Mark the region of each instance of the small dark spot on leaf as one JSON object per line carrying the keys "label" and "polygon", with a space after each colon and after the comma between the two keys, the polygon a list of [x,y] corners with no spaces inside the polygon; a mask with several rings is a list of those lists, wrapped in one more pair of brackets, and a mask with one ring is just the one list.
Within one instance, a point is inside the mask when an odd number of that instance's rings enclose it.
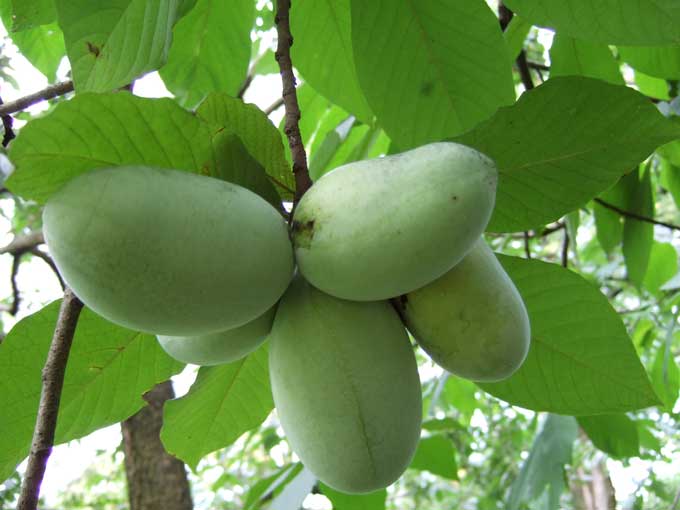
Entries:
{"label": "small dark spot on leaf", "polygon": [[86,44],[87,44],[88,52],[91,53],[97,58],[100,56],[101,49],[99,47],[88,41]]}
{"label": "small dark spot on leaf", "polygon": [[424,96],[428,96],[432,94],[434,87],[434,82],[430,81],[426,81],[421,84],[420,90],[420,94]]}
{"label": "small dark spot on leaf", "polygon": [[458,199],[457,195],[453,195],[452,198],[453,201],[457,201]]}

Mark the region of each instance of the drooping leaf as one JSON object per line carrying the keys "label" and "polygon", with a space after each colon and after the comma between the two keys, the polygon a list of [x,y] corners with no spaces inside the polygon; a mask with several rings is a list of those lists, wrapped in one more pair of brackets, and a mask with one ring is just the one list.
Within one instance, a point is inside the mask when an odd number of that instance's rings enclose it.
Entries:
{"label": "drooping leaf", "polygon": [[636,423],[624,414],[606,414],[608,415],[590,416],[583,416],[578,418],[578,422],[595,446],[606,453],[615,458],[627,458],[639,455],[639,444],[638,429]]}
{"label": "drooping leaf", "polygon": [[554,28],[573,37],[589,41],[611,44],[645,45],[680,44],[680,5],[674,0],[656,0],[649,2],[642,2],[638,0],[601,0],[595,1],[573,0],[507,0],[506,4],[513,10],[534,24]]}
{"label": "drooping leaf", "polygon": [[183,106],[194,107],[210,92],[219,91],[235,96],[247,76],[251,47],[250,33],[255,17],[255,3],[251,0],[234,0],[227,2],[220,0],[198,0],[192,10],[176,24],[173,34],[173,41],[166,64],[159,71],[161,76],[167,87],[178,99]]}
{"label": "drooping leaf", "polygon": [[550,51],[550,58],[551,62],[550,73],[551,77],[577,75],[604,80],[614,84],[624,85],[624,81],[619,69],[619,65],[607,45],[600,43],[592,43],[580,40],[558,33],[554,38]]}
{"label": "drooping leaf", "polygon": [[624,47],[620,46],[618,49],[622,60],[629,64],[633,68],[653,77],[669,79],[680,79],[680,46],[650,47]]}
{"label": "drooping leaf", "polygon": [[523,365],[508,379],[495,383],[478,383],[482,389],[513,404],[530,409],[572,415],[610,414],[643,408],[657,404],[658,400],[622,321],[605,296],[579,275],[554,264],[500,255],[499,260],[516,285],[527,307],[531,325],[531,344],[528,356]]}
{"label": "drooping leaf", "polygon": [[565,465],[571,462],[573,442],[576,438],[578,429],[575,418],[550,414],[546,417],[539,432],[535,438],[529,456],[522,466],[520,473],[511,486],[509,495],[506,504],[506,508],[522,508],[521,503],[529,503],[536,500],[546,493],[548,503],[546,508],[557,510],[559,506],[559,499],[565,485],[565,477],[564,473]]}
{"label": "drooping leaf", "polygon": [[176,102],[169,99],[148,99],[135,97],[125,91],[109,94],[80,94],[70,101],[60,103],[49,115],[34,120],[27,124],[12,143],[10,155],[17,169],[5,184],[23,198],[43,202],[67,181],[86,171],[115,165],[140,164],[198,172],[213,165],[210,129],[200,119],[179,107]]}
{"label": "drooping leaf", "polygon": [[335,490],[320,482],[320,490],[331,502],[334,510],[385,510],[387,493],[385,489],[366,494],[347,494]]}
{"label": "drooping leaf", "polygon": [[678,398],[678,394],[680,389],[680,371],[670,349],[669,342],[673,339],[667,337],[665,342],[661,344],[656,353],[653,364],[651,374],[652,382],[657,393],[660,397],[663,403],[664,408],[668,410],[672,410]]}
{"label": "drooping leaf", "polygon": [[456,458],[456,453],[451,440],[442,435],[434,435],[429,437],[421,439],[419,443],[414,457],[409,467],[417,470],[426,471],[453,480],[458,480]]}
{"label": "drooping leaf", "polygon": [[350,0],[298,0],[290,12],[291,31],[295,37],[295,43],[291,48],[291,59],[305,80],[326,97],[363,122],[370,122],[373,115],[360,87],[355,68],[352,46]]}
{"label": "drooping leaf", "polygon": [[307,495],[311,492],[317,480],[313,473],[303,466],[301,470],[290,480],[274,498],[269,506],[269,510],[295,510],[302,508],[302,504]]}
{"label": "drooping leaf", "polygon": [[196,110],[196,114],[212,126],[213,138],[222,131],[233,132],[242,140],[248,151],[264,168],[273,182],[284,196],[291,196],[291,190],[295,190],[295,181],[285,156],[285,151],[280,134],[265,114],[254,105],[244,103],[223,93],[215,93],[209,95]]}
{"label": "drooping leaf", "polygon": [[[653,224],[626,215],[624,219],[623,236],[623,252],[628,278],[639,287],[642,285],[649,263],[654,237]],[[651,171],[647,168],[642,168],[638,173],[638,169],[621,178],[626,192],[626,199],[624,210],[649,218],[654,218],[654,201],[651,183]]]}
{"label": "drooping leaf", "polygon": [[515,96],[511,70],[511,60],[496,17],[483,0],[443,1],[376,0],[368,2],[352,1],[352,42],[358,79],[369,105],[390,138],[403,150],[462,133],[493,114],[498,107],[512,103]]}
{"label": "drooping leaf", "polygon": [[201,368],[197,378],[187,395],[166,404],[161,438],[167,451],[181,459],[194,469],[202,457],[208,453],[230,445],[245,432],[260,425],[272,410],[274,406],[270,388],[267,359],[268,353],[267,346],[265,345],[246,357],[230,364]]}
{"label": "drooping leaf", "polygon": [[647,157],[656,147],[680,136],[680,127],[661,115],[649,100],[634,90],[585,77],[557,77],[524,94],[515,105],[499,110],[490,120],[454,140],[475,148],[495,159],[500,171],[495,210],[487,230],[498,232],[524,231],[554,221],[613,185],[621,176]]}
{"label": "drooping leaf", "polygon": [[20,31],[30,29],[42,25],[53,24],[56,20],[56,12],[54,0],[34,0],[30,1],[24,0],[12,0],[12,26],[6,26],[7,30],[16,31]]}
{"label": "drooping leaf", "polygon": [[654,242],[652,246],[649,261],[648,268],[643,281],[644,287],[653,294],[657,293],[661,287],[665,283],[678,273],[678,255],[672,244],[668,243],[664,243]]}
{"label": "drooping leaf", "polygon": [[166,59],[172,36],[172,28],[177,16],[178,0],[111,0],[107,2],[84,0],[55,0],[59,24],[64,34],[67,52],[71,65],[76,91],[106,92],[126,85],[140,76],[161,66]]}
{"label": "drooping leaf", "polygon": [[260,479],[252,485],[246,496],[244,506],[244,510],[253,510],[261,508],[260,503],[264,500],[270,499],[280,493],[286,485],[298,475],[303,468],[301,463],[285,465],[272,475]]}
{"label": "drooping leaf", "polygon": [[[173,360],[164,353],[153,336],[125,329],[108,322],[88,309],[84,309],[80,315],[67,366],[56,431],[56,444],[82,437],[98,429],[125,419],[145,405],[142,395],[156,384],[181,371],[184,365]],[[3,413],[0,422],[0,480],[6,479],[29,452],[41,391],[41,373],[52,338],[60,304],[58,300],[17,323],[0,346],[0,406],[9,412]]]}

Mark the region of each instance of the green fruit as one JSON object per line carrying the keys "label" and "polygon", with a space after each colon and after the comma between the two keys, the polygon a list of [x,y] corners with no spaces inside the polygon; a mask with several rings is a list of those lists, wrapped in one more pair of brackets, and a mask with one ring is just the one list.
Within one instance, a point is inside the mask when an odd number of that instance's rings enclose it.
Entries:
{"label": "green fruit", "polygon": [[159,343],[166,353],[175,359],[184,363],[208,366],[232,362],[244,357],[261,345],[270,333],[274,318],[276,306],[271,308],[263,315],[254,320],[236,328],[206,335],[191,337],[182,337],[158,336]]}
{"label": "green fruit", "polygon": [[274,208],[257,195],[239,186],[219,180],[185,172],[137,166],[112,168],[88,172],[69,182],[47,202],[43,215],[45,239],[59,269],[67,283],[85,304],[110,321],[132,329],[170,336],[197,336],[240,326],[263,314],[280,298],[291,280],[293,269],[292,251],[285,222]]}
{"label": "green fruit", "polygon": [[294,211],[293,240],[299,270],[311,284],[336,297],[359,301],[381,300],[404,294],[425,285],[443,274],[460,261],[482,233],[490,218],[495,198],[497,171],[492,161],[474,149],[454,143],[443,142],[426,145],[398,155],[347,164],[323,176],[304,196]]}
{"label": "green fruit", "polygon": [[505,379],[520,367],[527,355],[530,343],[530,323],[524,303],[515,286],[486,243],[481,238],[463,260],[445,275],[426,286],[402,297],[403,314],[408,328],[421,347],[441,366],[452,373],[475,381],[490,382]]}
{"label": "green fruit", "polygon": [[397,314],[387,302],[358,303],[338,299],[318,291],[301,278],[297,278],[281,300],[270,338],[270,375],[274,399],[280,421],[292,448],[307,467],[323,482],[335,489],[350,493],[370,492],[387,486],[396,480],[410,463],[419,439],[421,418],[421,393],[415,357],[406,332]]}

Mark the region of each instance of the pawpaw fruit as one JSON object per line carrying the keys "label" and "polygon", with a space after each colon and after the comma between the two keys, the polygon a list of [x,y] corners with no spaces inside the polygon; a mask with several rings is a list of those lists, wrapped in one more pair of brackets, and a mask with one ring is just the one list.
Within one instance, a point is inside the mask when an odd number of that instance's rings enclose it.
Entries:
{"label": "pawpaw fruit", "polygon": [[319,291],[300,278],[296,278],[280,302],[270,337],[269,367],[274,400],[281,424],[291,446],[309,470],[330,487],[349,493],[364,493],[383,488],[395,481],[407,467],[415,451],[419,438],[422,410],[420,385],[415,356],[404,327],[394,309],[386,302],[355,302],[338,299]]}
{"label": "pawpaw fruit", "polygon": [[456,143],[442,142],[427,145],[397,155],[346,164],[324,175],[305,194],[295,209],[292,236],[299,270],[310,283],[328,294],[349,300],[366,301],[385,299],[404,294],[425,285],[443,274],[460,261],[479,237],[488,223],[495,201],[497,170],[490,159],[473,149]]}
{"label": "pawpaw fruit", "polygon": [[263,315],[239,327],[205,335],[186,337],[178,337],[158,335],[157,337],[160,345],[166,353],[176,360],[197,365],[209,366],[232,362],[244,357],[253,351],[265,341],[271,330],[274,318],[276,306],[274,306]]}
{"label": "pawpaw fruit", "polygon": [[514,284],[484,240],[480,239],[462,261],[444,275],[428,285],[409,293],[400,300],[406,325],[418,343],[436,363],[453,374],[478,382],[492,382],[507,378],[520,367],[527,355],[530,343],[530,323],[524,303]]}
{"label": "pawpaw fruit", "polygon": [[186,172],[140,166],[123,166],[87,172],[70,181],[47,201],[43,216],[45,239],[59,270],[66,282],[86,305],[110,321],[135,330],[170,336],[191,336],[207,334],[240,326],[260,316],[276,303],[290,282],[294,266],[292,249],[285,221],[273,207],[257,195],[235,184]]}

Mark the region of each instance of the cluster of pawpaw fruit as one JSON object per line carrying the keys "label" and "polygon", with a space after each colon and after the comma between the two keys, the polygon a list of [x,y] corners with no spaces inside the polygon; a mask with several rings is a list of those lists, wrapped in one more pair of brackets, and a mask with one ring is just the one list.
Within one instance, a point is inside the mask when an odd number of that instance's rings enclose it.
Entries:
{"label": "cluster of pawpaw fruit", "polygon": [[88,172],[70,181],[48,201],[44,211],[44,234],[52,256],[67,283],[85,304],[114,323],[157,335],[161,346],[172,356],[184,362],[207,365],[231,362],[248,354],[269,338],[269,365],[273,394],[279,417],[291,447],[314,474],[330,486],[349,493],[371,492],[393,483],[410,463],[419,439],[422,413],[421,390],[415,356],[406,328],[433,360],[451,372],[476,381],[495,381],[509,376],[522,364],[529,346],[529,322],[522,298],[482,237],[495,201],[497,172],[491,160],[473,149],[453,143],[434,143],[397,155],[345,165],[321,177],[296,206],[290,229],[279,212],[257,195],[235,184],[184,172],[146,167],[118,167]]}

